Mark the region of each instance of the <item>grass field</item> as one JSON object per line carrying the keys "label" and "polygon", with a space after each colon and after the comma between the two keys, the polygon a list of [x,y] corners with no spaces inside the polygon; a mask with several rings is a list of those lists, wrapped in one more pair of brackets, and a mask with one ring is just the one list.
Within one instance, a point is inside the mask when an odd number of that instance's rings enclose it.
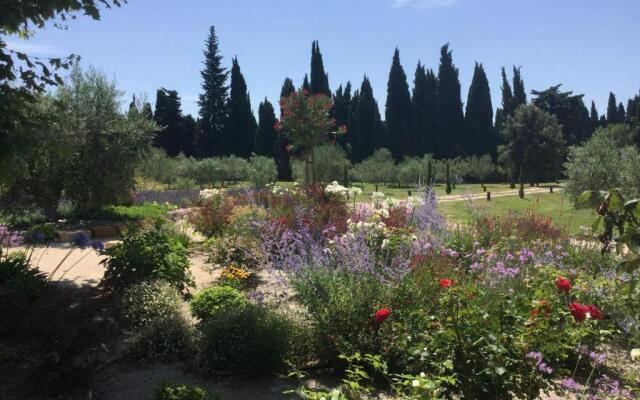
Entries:
{"label": "grass field", "polygon": [[[573,235],[584,233],[581,227],[590,227],[595,218],[594,211],[590,209],[574,209],[572,201],[561,193],[536,193],[527,195],[522,200],[517,196],[498,197],[489,202],[485,200],[474,200],[472,206],[477,207],[491,215],[502,216],[512,212],[520,213],[531,212],[551,218],[555,226],[567,231]],[[448,220],[460,223],[470,222],[471,217],[470,204],[466,201],[456,201],[439,203],[439,208]]]}

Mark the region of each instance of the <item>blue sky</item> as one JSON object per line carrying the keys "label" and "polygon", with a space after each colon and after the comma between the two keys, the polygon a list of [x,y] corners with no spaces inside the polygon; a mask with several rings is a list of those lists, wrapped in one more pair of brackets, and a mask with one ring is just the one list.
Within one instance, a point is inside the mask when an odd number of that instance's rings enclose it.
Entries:
{"label": "blue sky", "polygon": [[440,46],[449,41],[460,74],[463,102],[466,98],[475,60],[483,63],[490,82],[494,108],[500,104],[500,66],[521,65],[527,92],[561,83],[565,89],[584,94],[587,107],[593,99],[600,113],[604,112],[610,90],[624,103],[640,90],[640,0],[322,0],[130,0],[123,8],[105,11],[99,23],[84,17],[70,22],[66,31],[47,28],[28,41],[8,40],[9,47],[25,50],[34,55],[49,56],[75,53],[82,56],[84,66],[93,65],[115,79],[128,98],[134,93],[146,93],[152,102],[159,87],[177,90],[183,99],[183,112],[197,114],[197,97],[200,92],[202,52],[209,25],[215,25],[219,38],[225,66],[230,67],[232,57],[237,55],[251,95],[254,111],[265,96],[275,103],[284,77],[290,76],[298,88],[309,67],[312,41],[318,38],[332,90],[349,80],[358,88],[365,73],[369,76],[383,112],[386,95],[386,86],[393,50],[397,45],[411,86],[417,60],[437,70]]}

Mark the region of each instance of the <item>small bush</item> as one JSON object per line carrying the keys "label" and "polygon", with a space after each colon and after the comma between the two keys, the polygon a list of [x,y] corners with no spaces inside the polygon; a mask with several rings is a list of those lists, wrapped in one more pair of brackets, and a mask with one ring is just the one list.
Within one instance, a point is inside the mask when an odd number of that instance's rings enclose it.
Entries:
{"label": "small bush", "polygon": [[193,315],[203,321],[209,320],[214,317],[219,313],[226,310],[241,310],[245,308],[249,305],[249,301],[241,292],[234,288],[229,286],[215,286],[203,290],[198,293],[191,302],[190,306]]}
{"label": "small bush", "polygon": [[101,285],[105,290],[120,293],[128,287],[137,283],[153,280],[165,280],[177,289],[181,291],[194,284],[189,271],[190,264],[188,258],[188,251],[181,243],[160,226],[156,226],[154,229],[146,231],[129,230],[125,233],[122,243],[105,251],[108,258],[102,262],[106,268],[105,274]]}
{"label": "small bush", "polygon": [[154,400],[220,400],[220,396],[213,394],[211,394],[203,388],[184,384],[162,384],[157,390],[154,397]]}
{"label": "small bush", "polygon": [[167,315],[151,321],[134,336],[129,351],[131,357],[138,360],[151,360],[167,362],[189,359],[194,349],[194,332],[193,328],[185,318],[181,315]]}
{"label": "small bush", "polygon": [[257,243],[249,237],[243,236],[224,236],[222,237],[214,237],[208,240],[205,244],[205,249],[209,254],[208,262],[218,266],[225,267],[232,264],[241,267],[252,269],[256,268],[259,264],[260,260],[260,249]]}
{"label": "small bush", "polygon": [[294,329],[293,325],[287,318],[280,314],[263,307],[252,305],[241,309],[225,308],[218,312],[202,326],[202,334],[197,361],[199,366],[205,374],[213,374],[221,372],[264,374],[280,370],[284,365],[284,359],[289,355],[291,333]]}
{"label": "small bush", "polygon": [[267,184],[275,182],[277,178],[277,166],[273,158],[263,156],[253,155],[250,160],[248,170],[248,177],[255,188],[264,188]]}
{"label": "small bush", "polygon": [[126,289],[121,298],[121,315],[126,325],[135,328],[140,328],[150,325],[168,315],[179,315],[181,311],[181,298],[179,292],[167,282],[163,281],[155,282],[143,282],[132,286]]}

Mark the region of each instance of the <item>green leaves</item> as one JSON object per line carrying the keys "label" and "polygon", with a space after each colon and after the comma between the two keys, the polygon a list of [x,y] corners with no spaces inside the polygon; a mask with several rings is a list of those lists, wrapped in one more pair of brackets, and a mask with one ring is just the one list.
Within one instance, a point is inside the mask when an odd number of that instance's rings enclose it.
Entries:
{"label": "green leaves", "polygon": [[604,196],[602,192],[598,191],[589,190],[582,193],[576,200],[575,204],[576,208],[581,208],[593,207],[604,202]]}

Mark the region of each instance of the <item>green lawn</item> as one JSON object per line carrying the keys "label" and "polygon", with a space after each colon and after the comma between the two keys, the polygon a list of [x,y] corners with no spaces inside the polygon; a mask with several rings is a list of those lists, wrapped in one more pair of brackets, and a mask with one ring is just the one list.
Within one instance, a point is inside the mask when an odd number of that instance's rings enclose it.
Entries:
{"label": "green lawn", "polygon": [[[594,211],[590,209],[574,209],[573,202],[561,193],[539,193],[527,195],[522,200],[517,196],[498,197],[489,202],[483,199],[474,201],[473,206],[485,209],[490,215],[501,216],[511,212],[524,212],[531,211],[544,216],[550,217],[556,227],[568,230],[572,234],[583,234],[582,226],[590,227],[595,218]],[[453,202],[443,202],[439,204],[439,209],[449,220],[462,223],[470,221],[471,216],[468,201],[455,201]]]}

